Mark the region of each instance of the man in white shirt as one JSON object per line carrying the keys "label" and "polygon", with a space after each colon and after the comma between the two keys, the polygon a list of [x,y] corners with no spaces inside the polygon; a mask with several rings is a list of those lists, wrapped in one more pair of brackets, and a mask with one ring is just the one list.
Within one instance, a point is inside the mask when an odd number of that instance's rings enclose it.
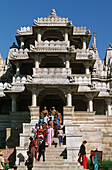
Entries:
{"label": "man in white shirt", "polygon": [[4,170],[4,163],[3,152],[0,152],[0,170]]}

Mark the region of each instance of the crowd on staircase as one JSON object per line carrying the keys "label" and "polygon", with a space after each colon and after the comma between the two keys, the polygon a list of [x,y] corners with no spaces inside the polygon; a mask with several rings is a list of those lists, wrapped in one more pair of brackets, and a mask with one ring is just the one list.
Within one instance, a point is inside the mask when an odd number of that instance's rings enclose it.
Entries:
{"label": "crowd on staircase", "polygon": [[[41,155],[43,156],[43,161],[45,161],[45,145],[48,145],[46,146],[51,147],[51,144],[54,144],[56,148],[57,143],[55,143],[53,139],[54,137],[59,139],[59,145],[61,148],[61,144],[63,140],[64,135],[61,127],[62,123],[62,117],[61,113],[59,113],[56,109],[55,111],[55,107],[52,107],[48,113],[48,111],[45,106],[44,109],[40,114],[40,117],[38,123],[36,125],[35,129],[32,129],[32,130],[34,134],[34,138],[32,137],[28,138],[30,139],[30,142],[27,154],[28,156],[28,160],[26,162],[26,166],[27,166],[29,170],[32,169],[34,159],[36,161],[40,161]],[[38,153],[38,158],[37,155],[37,151]],[[32,156],[32,160],[31,158]]]}
{"label": "crowd on staircase", "polygon": [[[40,114],[40,118],[35,127],[36,128],[31,130],[34,134],[34,136],[29,138],[30,142],[27,153],[28,157],[28,158],[25,163],[25,166],[27,166],[28,170],[32,170],[34,161],[35,162],[39,162],[42,155],[43,159],[43,162],[45,162],[45,148],[48,147],[52,149],[51,146],[52,143],[56,148],[57,144],[54,140],[54,138],[58,138],[59,140],[59,147],[61,147],[64,135],[62,128],[62,114],[55,110],[55,107],[53,107],[48,113],[48,111],[45,106],[44,109]],[[83,166],[84,169],[87,169],[87,164],[86,149],[86,145],[87,141],[83,141],[79,151],[79,156],[78,160],[79,164]],[[98,170],[97,157],[98,150],[96,149],[90,156],[91,162],[91,166],[93,170]],[[1,151],[0,155],[0,159],[1,165],[3,168],[4,170],[4,163],[3,154]],[[14,169],[17,169],[17,166],[15,166]],[[1,166],[0,168],[1,170]]]}

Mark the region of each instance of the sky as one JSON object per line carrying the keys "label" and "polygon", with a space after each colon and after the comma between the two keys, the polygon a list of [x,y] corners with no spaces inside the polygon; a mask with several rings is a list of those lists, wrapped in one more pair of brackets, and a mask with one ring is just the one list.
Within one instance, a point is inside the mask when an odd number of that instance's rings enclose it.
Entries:
{"label": "sky", "polygon": [[11,45],[12,45],[14,41],[17,43],[15,37],[16,31],[22,27],[26,26],[32,26],[33,24],[33,20],[38,18],[36,17],[45,17],[51,14],[52,9],[55,9],[58,16],[64,17],[68,17],[69,20],[72,20],[72,24],[79,27],[84,26],[88,29],[90,29],[92,36],[89,47],[90,47],[93,42],[93,32],[96,32],[96,46],[98,50],[100,58],[103,60],[105,56],[106,50],[108,47],[111,42],[112,44],[112,0],[0,0],[0,52],[2,56],[3,60],[4,59],[8,56],[9,49]]}

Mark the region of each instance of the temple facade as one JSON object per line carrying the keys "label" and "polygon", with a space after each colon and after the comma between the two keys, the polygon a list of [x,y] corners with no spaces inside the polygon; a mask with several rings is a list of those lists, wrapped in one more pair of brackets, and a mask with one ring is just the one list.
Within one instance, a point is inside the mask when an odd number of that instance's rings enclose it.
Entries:
{"label": "temple facade", "polygon": [[32,129],[38,121],[39,117],[39,113],[45,105],[49,109],[54,106],[58,111],[62,113],[63,119],[63,124],[65,128],[67,155],[67,160],[77,160],[77,153],[80,145],[83,140],[88,140],[87,149],[87,154],[89,154],[92,149],[98,148],[98,150],[103,151],[103,158],[112,158],[112,64],[111,66],[112,58],[112,46],[110,45],[106,52],[105,59],[102,61],[99,56],[96,46],[96,39],[94,33],[94,42],[91,48],[88,47],[90,42],[91,36],[90,30],[87,30],[86,27],[77,27],[72,24],[73,23],[66,18],[57,16],[56,11],[53,9],[51,14],[48,17],[35,19],[32,27],[24,27],[17,31],[16,37],[17,45],[14,43],[10,48],[8,56],[4,62],[0,55],[0,148],[11,147],[16,147],[17,153],[17,164],[18,162],[18,155],[21,154],[26,155],[26,149],[27,151],[29,137],[33,136]]}

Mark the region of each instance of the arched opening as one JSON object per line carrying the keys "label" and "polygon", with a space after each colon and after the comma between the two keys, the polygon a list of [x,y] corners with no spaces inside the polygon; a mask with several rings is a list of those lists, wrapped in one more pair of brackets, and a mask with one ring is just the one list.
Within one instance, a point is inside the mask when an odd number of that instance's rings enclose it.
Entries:
{"label": "arched opening", "polygon": [[74,38],[76,39],[71,39],[70,44],[70,46],[74,45],[75,47],[75,49],[82,49],[83,45],[81,39],[79,38]]}
{"label": "arched opening", "polygon": [[29,111],[28,105],[29,106],[31,106],[32,95],[30,91],[26,91],[26,92],[19,94],[19,96],[17,98],[17,111]]}
{"label": "arched opening", "polygon": [[41,92],[40,93],[38,97],[38,104],[40,107],[40,111],[42,111],[44,107],[45,106],[46,106],[48,111],[51,111],[49,110],[53,108],[51,107],[56,107],[54,108],[62,114],[62,118],[63,116],[63,106],[67,105],[66,104],[66,100],[63,93],[62,92],[62,91],[56,88],[52,88],[50,89],[45,89]]}
{"label": "arched opening", "polygon": [[75,111],[87,111],[87,104],[86,99],[84,95],[81,95],[77,96],[79,95],[74,95],[73,98],[73,106],[75,106]]}
{"label": "arched opening", "polygon": [[72,69],[72,74],[85,74],[85,71],[83,63],[73,63],[72,60],[70,66]]}
{"label": "arched opening", "polygon": [[48,40],[49,41],[54,40],[55,41],[60,40],[58,41],[63,41],[64,39],[64,38],[61,32],[57,30],[47,30],[47,32],[46,30],[42,36],[42,41]]}
{"label": "arched opening", "polygon": [[94,99],[93,102],[94,103],[93,108],[96,112],[96,115],[106,115],[106,104],[104,99]]}
{"label": "arched opening", "polygon": [[12,102],[11,98],[7,97],[3,97],[2,99],[1,97],[0,106],[0,115],[8,115],[11,110],[11,106]]}
{"label": "arched opening", "polygon": [[20,74],[23,75],[32,75],[33,73],[34,63],[32,61],[29,63],[21,63],[20,68]]}
{"label": "arched opening", "polygon": [[63,63],[62,59],[57,56],[47,56],[44,58],[43,59],[40,65],[40,68],[63,68],[64,67],[64,63]]}

